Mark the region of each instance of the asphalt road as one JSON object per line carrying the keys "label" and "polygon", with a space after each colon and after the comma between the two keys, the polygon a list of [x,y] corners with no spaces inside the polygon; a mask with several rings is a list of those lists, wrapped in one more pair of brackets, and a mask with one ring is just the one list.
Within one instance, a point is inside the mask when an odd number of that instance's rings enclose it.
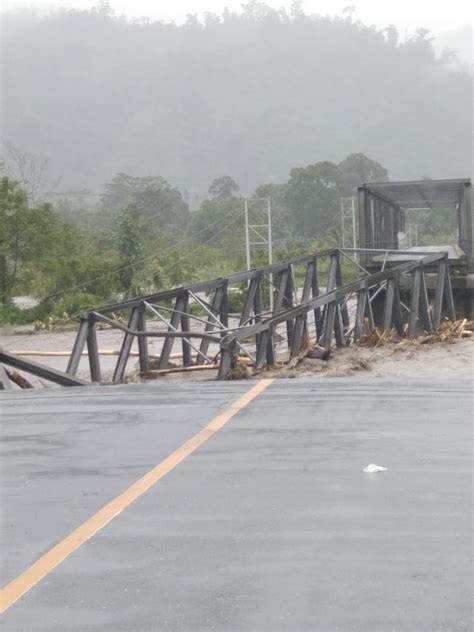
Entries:
{"label": "asphalt road", "polygon": [[[63,632],[227,631],[405,632],[472,631],[472,389],[470,380],[301,380],[277,380],[230,419],[227,424],[24,594],[3,614],[2,631]],[[140,385],[0,394],[2,584],[9,583],[49,549],[199,431],[256,383],[235,382],[178,385]],[[381,474],[364,474],[362,468],[372,462],[389,468]]]}

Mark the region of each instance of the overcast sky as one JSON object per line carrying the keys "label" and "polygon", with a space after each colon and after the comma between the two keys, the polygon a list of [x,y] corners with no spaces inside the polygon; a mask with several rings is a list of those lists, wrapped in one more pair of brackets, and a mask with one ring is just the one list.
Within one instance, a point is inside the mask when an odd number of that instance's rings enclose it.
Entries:
{"label": "overcast sky", "polygon": [[[355,17],[367,24],[374,24],[382,28],[391,23],[395,24],[403,37],[406,29],[409,34],[421,26],[428,28],[435,34],[455,29],[466,24],[472,24],[473,18],[472,0],[386,0],[305,0],[303,4],[306,12],[341,16],[343,8],[349,5],[356,5]],[[188,13],[201,13],[205,11],[220,13],[226,6],[233,10],[239,10],[243,0],[110,0],[110,4],[117,13],[135,17],[145,16],[160,20],[182,22]],[[63,6],[88,9],[97,4],[97,0],[36,0],[28,2],[24,0],[0,0],[0,5],[5,9],[9,10],[27,5],[45,9],[56,6]],[[283,6],[287,7],[292,3],[288,0],[266,0],[266,4],[276,8]]]}

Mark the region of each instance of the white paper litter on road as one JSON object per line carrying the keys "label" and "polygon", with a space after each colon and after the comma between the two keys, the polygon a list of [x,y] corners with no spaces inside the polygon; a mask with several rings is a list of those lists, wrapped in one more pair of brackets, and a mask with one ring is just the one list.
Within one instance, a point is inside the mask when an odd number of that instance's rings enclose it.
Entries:
{"label": "white paper litter on road", "polygon": [[366,473],[378,473],[383,471],[387,471],[387,468],[371,463],[366,467],[362,470]]}

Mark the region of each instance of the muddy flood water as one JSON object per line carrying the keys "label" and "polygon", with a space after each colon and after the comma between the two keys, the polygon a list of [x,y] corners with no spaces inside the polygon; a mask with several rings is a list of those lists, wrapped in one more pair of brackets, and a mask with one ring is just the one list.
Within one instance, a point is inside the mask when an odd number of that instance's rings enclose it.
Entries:
{"label": "muddy flood water", "polygon": [[[262,373],[272,377],[344,377],[363,376],[376,378],[392,376],[415,376],[419,377],[452,376],[473,377],[474,338],[420,345],[400,344],[386,345],[378,348],[350,347],[333,351],[328,361],[305,359],[295,368],[282,367],[265,369]],[[12,352],[63,352],[69,355],[74,343],[76,330],[32,332],[28,330],[2,328],[0,332],[0,346]],[[122,334],[119,330],[103,329],[98,332],[98,349],[110,352],[119,350],[122,340]],[[185,374],[175,373],[157,378],[157,382],[173,382],[187,380],[212,381],[216,376],[216,371],[203,371]],[[57,356],[30,355],[32,360],[63,371],[67,368],[68,355]],[[117,355],[100,355],[102,375],[105,382],[110,380],[117,360]],[[128,381],[138,381],[138,357],[130,357],[126,375]],[[78,372],[79,377],[89,379],[88,357],[84,355],[81,360]],[[159,355],[163,339],[151,338],[149,342],[149,353]],[[49,383],[32,376],[27,377],[36,387],[55,388]],[[179,352],[182,348],[177,340],[173,350]],[[131,351],[138,352],[136,340]]]}

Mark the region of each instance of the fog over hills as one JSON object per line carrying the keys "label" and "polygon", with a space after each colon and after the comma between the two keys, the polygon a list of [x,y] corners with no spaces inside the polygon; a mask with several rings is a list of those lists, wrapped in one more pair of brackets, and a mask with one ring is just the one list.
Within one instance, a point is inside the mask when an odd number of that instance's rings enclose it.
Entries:
{"label": "fog over hills", "polygon": [[467,66],[471,66],[471,71],[474,62],[473,53],[474,28],[470,25],[467,25],[451,31],[442,32],[433,39],[433,46],[438,54],[442,54],[445,48],[456,52],[459,61]]}
{"label": "fog over hills", "polygon": [[[203,24],[192,17],[182,26],[117,18],[106,6],[92,11],[59,11],[46,16],[23,12],[2,17],[2,140],[19,151],[48,158],[48,178],[62,190],[85,188],[97,191],[119,171],[137,175],[160,175],[186,193],[191,204],[204,194],[214,177],[228,173],[239,183],[243,194],[251,193],[260,183],[285,181],[291,168],[324,160],[339,161],[352,152],[362,152],[387,167],[391,179],[430,177],[449,178],[471,174],[472,77],[456,56],[435,54],[428,34],[420,31],[402,43],[394,26],[381,31],[346,18],[309,17],[297,11],[290,15],[252,1],[241,14],[209,15]],[[454,48],[450,40],[439,38],[435,46]],[[465,56],[465,46],[459,46],[459,55]]]}

